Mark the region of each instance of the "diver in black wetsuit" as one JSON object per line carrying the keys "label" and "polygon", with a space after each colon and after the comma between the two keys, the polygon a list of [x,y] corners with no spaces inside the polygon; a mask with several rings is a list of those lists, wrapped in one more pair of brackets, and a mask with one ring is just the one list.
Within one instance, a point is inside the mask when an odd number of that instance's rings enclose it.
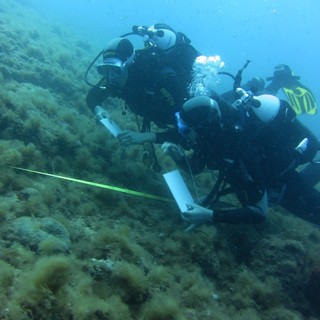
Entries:
{"label": "diver in black wetsuit", "polygon": [[[87,106],[97,114],[102,111],[99,105],[108,97],[117,97],[124,100],[126,106],[134,113],[143,118],[141,132],[123,131],[117,137],[121,144],[125,146],[150,142],[161,143],[167,140],[174,141],[179,141],[180,137],[176,131],[174,114],[188,98],[188,86],[190,82],[193,62],[199,53],[190,45],[190,40],[182,33],[176,31],[164,24],[157,24],[150,27],[140,27],[134,26],[133,33],[146,37],[145,48],[135,51],[132,44],[126,36],[111,40],[103,52],[103,62],[97,66],[98,73],[103,77],[99,83],[90,90],[87,96]],[[150,132],[150,126],[151,122],[155,123],[159,128],[166,129],[161,132]]]}
{"label": "diver in black wetsuit", "polygon": [[[319,143],[314,135],[298,120],[289,104],[271,95],[261,95],[250,99],[252,106],[243,108],[242,106],[236,108],[225,102],[217,96],[212,99],[207,96],[200,96],[192,98],[184,104],[182,109],[177,115],[177,121],[180,132],[188,141],[193,153],[188,161],[180,146],[169,143],[163,144],[163,150],[173,158],[179,166],[188,172],[190,167],[193,174],[198,174],[206,168],[219,171],[218,182],[205,200],[201,204],[190,204],[190,209],[182,214],[184,219],[192,224],[196,224],[210,221],[234,224],[253,224],[260,223],[265,220],[269,203],[274,202],[298,216],[313,223],[320,224],[320,193],[306,183],[296,170],[299,165],[312,161],[318,150]],[[214,205],[221,195],[232,192],[236,194],[243,207],[218,210]]]}
{"label": "diver in black wetsuit", "polygon": [[[241,86],[244,89],[250,91],[255,94],[269,93],[278,96],[279,98],[288,102],[298,117],[300,114],[316,115],[317,111],[317,104],[312,91],[300,82],[300,76],[295,75],[291,68],[285,64],[279,64],[274,67],[274,71],[272,76],[266,78],[266,81],[270,81],[267,85],[261,77],[256,77],[251,79],[242,85]],[[315,186],[320,180],[320,165],[319,161],[314,161],[303,168],[300,174],[309,186]],[[235,90],[231,90],[220,95],[231,104],[233,102],[236,96]],[[247,67],[249,60],[241,70],[240,69],[234,81],[239,80],[238,86],[240,86],[241,77],[242,77],[242,71]]]}

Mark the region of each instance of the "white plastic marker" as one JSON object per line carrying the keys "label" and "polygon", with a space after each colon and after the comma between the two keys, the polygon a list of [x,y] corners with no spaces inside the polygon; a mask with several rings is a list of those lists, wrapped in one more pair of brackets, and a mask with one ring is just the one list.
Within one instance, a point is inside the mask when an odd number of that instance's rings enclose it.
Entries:
{"label": "white plastic marker", "polygon": [[194,202],[194,201],[183,179],[183,178],[178,170],[173,170],[173,171],[163,174],[163,175],[168,186],[181,212],[184,212],[189,210],[188,205],[195,203]]}
{"label": "white plastic marker", "polygon": [[104,127],[115,137],[122,131],[116,123],[111,119],[106,111],[107,110],[105,110],[99,106],[96,106],[95,110],[95,114],[97,118]]}
{"label": "white plastic marker", "polygon": [[297,151],[301,154],[304,154],[307,149],[309,140],[307,139],[309,138],[304,138],[298,145],[295,149]]}

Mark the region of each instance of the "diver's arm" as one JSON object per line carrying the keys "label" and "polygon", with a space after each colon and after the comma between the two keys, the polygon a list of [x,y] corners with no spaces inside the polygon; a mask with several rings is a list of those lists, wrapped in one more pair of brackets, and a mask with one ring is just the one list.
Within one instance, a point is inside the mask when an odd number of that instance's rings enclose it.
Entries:
{"label": "diver's arm", "polygon": [[253,224],[262,223],[265,219],[267,211],[267,193],[265,192],[259,201],[255,205],[251,206],[246,206],[242,208],[223,210],[220,211],[206,208],[194,203],[192,204],[188,204],[188,210],[181,213],[183,219],[193,225],[211,222],[217,223],[240,224]]}
{"label": "diver's arm", "polygon": [[153,132],[143,132],[125,131],[120,132],[117,137],[122,146],[125,147],[132,145],[140,145],[149,142],[153,143],[156,142],[156,134]]}
{"label": "diver's arm", "polygon": [[170,128],[166,130],[161,132],[155,132],[156,137],[156,141],[154,141],[158,144],[162,144],[167,141],[178,144],[181,142],[181,136],[176,128]]}
{"label": "diver's arm", "polygon": [[215,210],[213,216],[213,221],[215,222],[233,224],[255,224],[264,222],[267,213],[268,207],[267,192],[265,191],[259,201],[254,205],[248,205],[241,208],[228,209],[222,210]]}
{"label": "diver's arm", "polygon": [[87,105],[91,110],[94,114],[94,110],[97,105],[101,105],[101,104],[109,95],[108,90],[96,86],[91,88],[86,97],[86,101]]}

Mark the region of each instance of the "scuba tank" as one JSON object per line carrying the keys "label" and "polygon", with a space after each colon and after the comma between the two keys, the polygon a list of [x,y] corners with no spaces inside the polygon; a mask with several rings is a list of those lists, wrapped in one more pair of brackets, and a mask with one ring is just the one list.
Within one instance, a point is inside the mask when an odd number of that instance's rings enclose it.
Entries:
{"label": "scuba tank", "polygon": [[246,112],[252,111],[259,120],[263,123],[267,124],[271,122],[275,119],[278,114],[280,110],[280,99],[275,96],[268,94],[263,94],[258,96],[254,96],[250,91],[246,91],[241,88],[236,88],[236,93],[241,97],[234,101],[232,105],[235,109],[239,110],[243,110]]}

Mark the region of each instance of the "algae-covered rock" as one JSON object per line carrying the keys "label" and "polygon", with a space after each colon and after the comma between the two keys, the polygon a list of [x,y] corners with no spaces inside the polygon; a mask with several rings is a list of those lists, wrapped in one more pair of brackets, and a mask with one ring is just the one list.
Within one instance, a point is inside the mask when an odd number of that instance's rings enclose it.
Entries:
{"label": "algae-covered rock", "polygon": [[70,248],[70,237],[68,232],[64,226],[54,219],[49,217],[42,218],[28,217],[21,217],[13,221],[10,227],[10,239],[14,240],[26,247],[28,247],[35,251],[43,250],[47,252],[68,252]]}
{"label": "algae-covered rock", "polygon": [[306,267],[306,249],[303,243],[299,241],[274,237],[269,239],[264,239],[257,245],[253,251],[253,256],[252,265],[254,266],[255,270],[264,274],[276,276],[280,278],[284,283],[289,284],[298,280],[302,281],[306,275],[305,271]]}

